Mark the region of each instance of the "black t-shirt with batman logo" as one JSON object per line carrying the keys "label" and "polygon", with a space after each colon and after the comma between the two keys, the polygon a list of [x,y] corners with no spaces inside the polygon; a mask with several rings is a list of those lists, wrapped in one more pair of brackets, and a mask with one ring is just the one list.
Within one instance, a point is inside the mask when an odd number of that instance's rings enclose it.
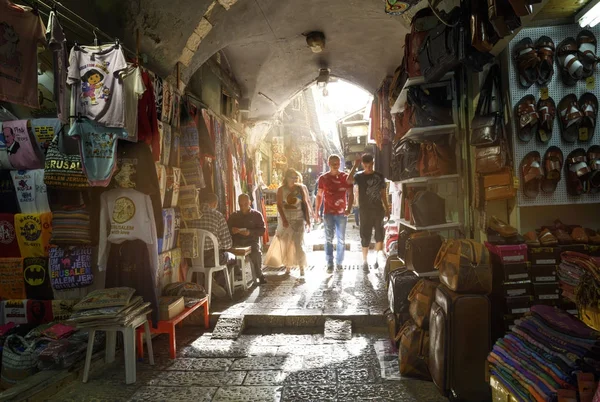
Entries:
{"label": "black t-shirt with batman logo", "polygon": [[48,264],[48,258],[32,257],[30,258],[25,258],[23,265],[23,273],[27,298],[37,300],[49,300],[53,299],[53,292],[49,275]]}

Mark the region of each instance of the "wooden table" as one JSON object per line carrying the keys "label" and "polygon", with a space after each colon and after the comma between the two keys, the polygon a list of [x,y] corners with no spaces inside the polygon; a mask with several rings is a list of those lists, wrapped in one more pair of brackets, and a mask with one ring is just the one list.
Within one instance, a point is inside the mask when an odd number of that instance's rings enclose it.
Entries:
{"label": "wooden table", "polygon": [[[182,313],[170,320],[162,321],[158,321],[157,328],[153,328],[150,324],[150,332],[156,334],[169,334],[170,354],[171,359],[176,359],[176,340],[175,327],[196,310],[202,306],[204,307],[204,326],[207,330],[209,327],[209,315],[208,298],[207,296],[192,306],[184,309]],[[143,338],[142,340],[143,331],[138,328],[137,335],[138,357],[143,358]]]}

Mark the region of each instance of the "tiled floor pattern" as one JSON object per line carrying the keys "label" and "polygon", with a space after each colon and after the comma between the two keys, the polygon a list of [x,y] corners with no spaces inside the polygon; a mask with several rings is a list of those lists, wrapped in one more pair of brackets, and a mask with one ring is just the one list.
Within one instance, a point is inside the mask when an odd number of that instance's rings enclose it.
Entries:
{"label": "tiled floor pattern", "polygon": [[47,401],[217,401],[221,402],[266,401],[368,401],[433,402],[444,401],[432,383],[409,379],[397,381],[386,381],[381,378],[381,371],[373,345],[383,335],[373,334],[355,334],[352,339],[343,341],[327,339],[321,334],[304,334],[283,329],[275,329],[264,335],[243,335],[235,341],[212,339],[210,332],[199,336],[197,328],[185,327],[178,334],[180,347],[177,360],[168,359],[167,337],[162,335],[154,340],[156,366],[149,366],[146,360],[137,364],[137,383],[132,385],[124,385],[124,364],[116,363],[99,372],[92,373],[90,380],[86,385],[80,382],[73,383]]}

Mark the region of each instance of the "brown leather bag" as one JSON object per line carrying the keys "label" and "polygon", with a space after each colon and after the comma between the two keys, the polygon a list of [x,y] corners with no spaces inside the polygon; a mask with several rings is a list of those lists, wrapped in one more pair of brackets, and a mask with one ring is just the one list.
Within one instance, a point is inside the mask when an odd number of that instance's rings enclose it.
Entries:
{"label": "brown leather bag", "polygon": [[402,327],[398,333],[396,338],[399,343],[399,347],[398,355],[400,375],[418,378],[425,380],[432,380],[428,368],[429,344],[429,332],[419,328],[412,320],[408,320]]}
{"label": "brown leather bag", "polygon": [[516,195],[516,190],[514,186],[512,172],[510,168],[506,167],[498,172],[480,176],[483,200],[487,201],[513,199]]}
{"label": "brown leather bag", "polygon": [[494,173],[503,169],[508,164],[508,155],[506,143],[503,138],[498,145],[486,147],[481,147],[475,148],[475,169],[477,173],[482,174]]}
{"label": "brown leather bag", "polygon": [[445,285],[453,291],[460,293],[489,294],[492,290],[492,272],[489,251],[484,245],[473,240],[461,239],[449,239],[442,246],[436,257],[435,268],[439,270],[439,276],[441,283]]}
{"label": "brown leather bag", "polygon": [[454,160],[450,147],[432,142],[426,141],[421,144],[421,148],[419,160],[419,173],[421,177],[434,176],[438,176],[450,174]]}
{"label": "brown leather bag", "polygon": [[405,42],[406,49],[405,51],[406,69],[409,77],[417,77],[422,75],[418,56],[420,47],[426,38],[430,30],[436,26],[438,22],[437,18],[433,13],[431,9],[427,7],[420,10],[416,13],[411,22],[411,33],[406,35]]}
{"label": "brown leather bag", "polygon": [[410,301],[409,314],[410,312],[411,317],[418,326],[423,329],[429,329],[429,318],[431,306],[435,297],[435,292],[438,284],[430,280],[425,279],[421,279],[413,288],[407,299]]}
{"label": "brown leather bag", "polygon": [[470,30],[471,32],[471,45],[480,52],[487,53],[491,51],[498,38],[489,21],[485,7],[482,4],[481,0],[472,0],[471,5]]}
{"label": "brown leather bag", "polygon": [[532,6],[529,4],[532,2],[525,0],[509,0],[509,2],[514,11],[517,16],[521,17],[529,15],[532,11]]}
{"label": "brown leather bag", "polygon": [[490,22],[498,36],[502,38],[511,35],[513,31],[521,26],[521,20],[515,13],[508,0],[488,0],[488,17]]}

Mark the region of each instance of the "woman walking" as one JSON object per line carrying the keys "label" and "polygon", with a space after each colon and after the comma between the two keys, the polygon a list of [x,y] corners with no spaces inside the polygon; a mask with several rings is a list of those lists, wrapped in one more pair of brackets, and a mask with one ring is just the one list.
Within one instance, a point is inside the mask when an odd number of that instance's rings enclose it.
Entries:
{"label": "woman walking", "polygon": [[285,172],[282,185],[277,190],[278,224],[275,236],[269,248],[265,258],[265,265],[272,267],[278,267],[285,266],[288,275],[292,266],[300,266],[300,275],[304,275],[304,269],[306,265],[306,255],[303,249],[305,226],[310,227],[311,208],[309,202],[308,190],[302,183],[302,175],[294,169],[289,169]]}

